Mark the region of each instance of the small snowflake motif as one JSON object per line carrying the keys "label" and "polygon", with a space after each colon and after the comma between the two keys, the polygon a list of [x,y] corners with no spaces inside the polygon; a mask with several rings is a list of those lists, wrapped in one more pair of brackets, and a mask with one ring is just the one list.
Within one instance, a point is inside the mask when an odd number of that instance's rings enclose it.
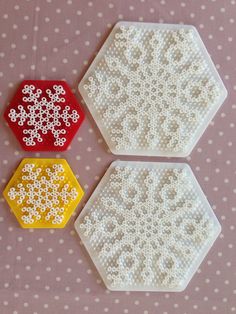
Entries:
{"label": "small snowflake motif", "polygon": [[25,164],[22,170],[22,174],[20,182],[16,187],[11,187],[7,194],[11,200],[16,200],[23,214],[21,218],[24,224],[33,224],[38,221],[46,220],[54,224],[60,224],[63,222],[65,210],[70,201],[76,199],[78,195],[76,188],[70,188],[69,184],[64,184],[65,176],[64,177],[65,171],[63,165],[59,164],[54,164],[44,170],[40,167],[38,167],[33,164]]}
{"label": "small snowflake motif", "polygon": [[[8,114],[11,122],[16,123],[24,128],[23,131],[24,136],[22,141],[29,147],[31,147],[43,142],[43,136],[48,135],[50,132],[53,136],[54,141],[53,145],[63,147],[67,141],[65,135],[67,132],[65,127],[70,127],[72,123],[77,123],[80,117],[79,113],[75,110],[71,110],[70,105],[65,105],[65,90],[62,85],[53,85],[52,90],[47,88],[45,92],[41,89],[32,84],[28,85],[27,84],[23,86],[22,93],[23,94],[22,103],[17,106],[17,109],[11,108]],[[41,94],[47,94],[44,96]]]}

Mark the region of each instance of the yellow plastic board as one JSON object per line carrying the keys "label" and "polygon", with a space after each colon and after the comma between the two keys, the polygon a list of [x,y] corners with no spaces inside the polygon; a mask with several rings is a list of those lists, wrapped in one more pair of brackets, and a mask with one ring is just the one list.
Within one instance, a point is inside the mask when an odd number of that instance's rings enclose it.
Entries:
{"label": "yellow plastic board", "polygon": [[3,194],[6,200],[16,217],[22,228],[63,228],[68,221],[76,207],[79,203],[84,193],[78,181],[72,171],[66,160],[61,159],[24,158],[20,164],[4,190]]}

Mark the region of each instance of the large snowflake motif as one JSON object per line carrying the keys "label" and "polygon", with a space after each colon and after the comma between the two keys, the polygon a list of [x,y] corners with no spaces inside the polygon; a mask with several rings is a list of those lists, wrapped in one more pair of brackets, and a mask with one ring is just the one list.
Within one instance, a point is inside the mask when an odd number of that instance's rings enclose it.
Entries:
{"label": "large snowflake motif", "polygon": [[134,288],[153,289],[177,289],[182,286],[188,274],[188,270],[197,258],[208,241],[213,235],[215,226],[193,186],[189,177],[188,169],[148,169],[142,168],[134,169],[127,167],[116,167],[111,173],[110,178],[94,200],[88,211],[81,220],[80,231],[84,236],[92,253],[92,258],[95,254],[97,262],[110,283],[110,287],[114,289]]}
{"label": "large snowflake motif", "polygon": [[65,207],[71,200],[75,200],[78,194],[75,188],[69,189],[69,184],[63,184],[64,176],[63,177],[64,169],[61,164],[54,164],[43,172],[41,167],[37,167],[33,164],[25,164],[22,170],[21,182],[17,184],[17,187],[11,187],[8,194],[11,200],[16,200],[23,214],[21,218],[25,224],[32,224],[37,221],[44,219],[50,221],[54,224],[61,224],[64,218]]}
{"label": "large snowflake motif", "polygon": [[217,107],[217,103],[224,92],[209,66],[205,56],[202,52],[197,41],[195,31],[191,29],[170,29],[146,28],[141,26],[118,26],[114,28],[113,35],[92,66],[88,71],[80,86],[80,90],[107,140],[110,148],[114,153],[123,154],[130,154],[153,155],[158,154],[162,155],[171,154],[186,155],[211,111]]}
{"label": "large snowflake motif", "polygon": [[53,91],[49,89],[46,89],[46,97],[42,97],[43,91],[31,84],[32,85],[25,85],[21,92],[26,96],[22,97],[23,104],[18,105],[17,109],[11,109],[8,115],[11,121],[18,123],[19,126],[25,127],[23,131],[24,136],[23,139],[27,146],[35,146],[37,142],[43,142],[43,135],[50,133],[53,135],[54,141],[54,146],[64,146],[66,139],[65,135],[66,131],[65,127],[70,127],[71,123],[75,123],[79,120],[80,116],[76,110],[71,110],[70,106],[68,105],[62,108],[61,104],[65,103],[65,98],[62,96],[65,95],[65,91],[62,85],[53,85]]}

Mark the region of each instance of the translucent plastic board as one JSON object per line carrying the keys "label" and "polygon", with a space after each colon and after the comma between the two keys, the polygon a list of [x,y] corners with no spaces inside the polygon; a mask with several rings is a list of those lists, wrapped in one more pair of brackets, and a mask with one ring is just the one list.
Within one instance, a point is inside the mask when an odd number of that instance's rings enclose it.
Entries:
{"label": "translucent plastic board", "polygon": [[196,29],[192,26],[163,24],[119,22],[115,26],[101,49],[86,73],[79,85],[79,90],[108,145],[112,153],[127,155],[165,156],[185,157],[190,153],[227,95],[227,92]]}
{"label": "translucent plastic board", "polygon": [[111,165],[74,224],[90,256],[97,268],[107,288],[114,290],[155,291],[182,291],[187,285],[217,237],[221,231],[221,227],[189,166],[182,163],[160,163],[115,161]]}
{"label": "translucent plastic board", "polygon": [[71,216],[76,207],[80,201],[84,193],[79,183],[73,173],[66,160],[62,159],[49,159],[27,158],[20,163],[13,176],[8,183],[3,193],[5,198],[22,228],[63,228]]}

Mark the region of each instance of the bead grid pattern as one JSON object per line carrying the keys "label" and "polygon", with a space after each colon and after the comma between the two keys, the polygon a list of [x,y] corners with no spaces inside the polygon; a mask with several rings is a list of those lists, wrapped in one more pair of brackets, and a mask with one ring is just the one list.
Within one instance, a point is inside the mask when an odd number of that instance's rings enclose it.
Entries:
{"label": "bead grid pattern", "polygon": [[190,168],[185,164],[130,162],[115,161],[110,167],[75,223],[75,227],[100,273],[107,287],[112,290],[180,291],[184,289],[195,272],[204,257],[220,232],[221,227],[197,182]]}
{"label": "bead grid pattern", "polygon": [[16,122],[21,126],[25,125],[34,127],[31,129],[24,129],[23,132],[26,135],[23,139],[27,146],[32,146],[36,145],[36,142],[42,142],[41,132],[46,135],[47,133],[51,132],[55,140],[54,143],[55,146],[63,146],[66,141],[65,137],[62,136],[66,134],[66,129],[60,128],[61,124],[60,119],[68,128],[73,123],[77,122],[79,118],[79,113],[75,110],[70,111],[70,106],[66,106],[63,111],[60,105],[55,105],[55,103],[64,103],[66,99],[62,96],[65,95],[65,91],[61,85],[53,85],[53,92],[49,89],[45,90],[48,97],[41,97],[42,91],[41,89],[36,89],[35,85],[25,85],[22,92],[25,96],[22,100],[25,103],[33,103],[33,105],[27,105],[28,113],[22,105],[18,105],[18,111],[14,109],[10,109],[9,117],[12,122]]}
{"label": "bead grid pattern", "polygon": [[195,28],[191,26],[169,25],[145,23],[119,22],[114,28],[103,47],[100,51],[79,85],[79,89],[102,133],[110,149],[114,154],[174,156],[187,156],[191,151],[215,113],[226,97],[227,92]]}
{"label": "bead grid pattern", "polygon": [[20,223],[22,227],[38,227],[42,228],[47,227],[63,227],[83,195],[83,192],[81,188],[65,160],[55,159],[24,159],[6,188],[4,192],[4,195]]}
{"label": "bead grid pattern", "polygon": [[23,81],[10,104],[5,113],[5,117],[8,123],[15,133],[16,137],[20,140],[24,149],[29,150],[65,150],[68,146],[73,137],[83,120],[84,116],[76,100],[66,83],[61,81],[41,81]]}

